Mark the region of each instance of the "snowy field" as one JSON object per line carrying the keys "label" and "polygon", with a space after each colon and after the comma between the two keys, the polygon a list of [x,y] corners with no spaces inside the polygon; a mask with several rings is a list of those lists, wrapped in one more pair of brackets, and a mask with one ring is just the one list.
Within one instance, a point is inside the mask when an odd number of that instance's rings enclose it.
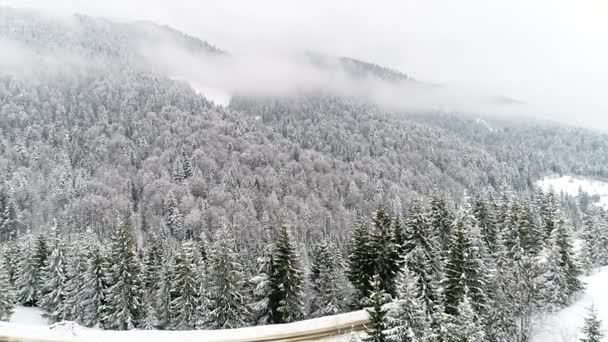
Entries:
{"label": "snowy field", "polygon": [[[583,279],[587,285],[585,293],[572,305],[554,314],[539,321],[537,331],[534,335],[531,342],[577,342],[580,338],[580,330],[587,315],[587,309],[593,302],[598,312],[598,316],[603,322],[603,327],[608,333],[608,293],[605,286],[608,285],[608,267],[604,267],[599,272]],[[603,339],[608,342],[608,336]]]}
{"label": "snowy field", "polygon": [[[135,330],[127,331],[107,331],[85,328],[69,322],[56,324],[49,327],[40,315],[41,310],[36,308],[17,307],[10,323],[0,322],[0,336],[7,336],[30,340],[59,341],[65,342],[76,341],[98,342],[106,341],[119,342],[144,341],[148,342],[181,341],[187,342],[192,341],[203,341],[207,342],[226,341],[224,342],[253,340],[260,341],[274,339],[278,336],[286,337],[305,332],[313,334],[329,328],[341,327],[348,331],[348,326],[362,324],[367,318],[366,311],[360,311],[280,325],[275,325],[226,330],[170,331]],[[351,333],[345,335],[322,339],[318,341],[347,341],[351,340]]]}
{"label": "snowy field", "polygon": [[574,196],[578,195],[580,189],[592,195],[598,195],[600,199],[599,203],[595,203],[598,205],[608,209],[608,183],[583,177],[569,176],[557,176],[548,176],[537,182],[537,185],[546,191],[552,189],[557,193],[563,192]]}

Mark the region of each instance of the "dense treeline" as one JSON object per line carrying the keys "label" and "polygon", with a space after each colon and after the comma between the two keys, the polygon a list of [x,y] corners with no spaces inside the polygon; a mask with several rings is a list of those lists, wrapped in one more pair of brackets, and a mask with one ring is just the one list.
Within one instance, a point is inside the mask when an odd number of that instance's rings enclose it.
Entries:
{"label": "dense treeline", "polygon": [[602,209],[589,207],[580,236],[580,250],[575,252],[571,226],[565,224],[556,194],[538,192],[530,199],[506,192],[495,198],[477,195],[473,198],[465,197],[455,209],[446,198],[435,196],[429,201],[414,201],[407,215],[395,216],[380,207],[370,218],[360,217],[352,228],[348,246],[343,252],[328,235],[301,254],[287,225],[271,227],[266,231],[264,250],[255,269],[247,269],[237,247],[234,230],[225,225],[211,240],[185,239],[177,249],[155,236],[144,249],[136,247],[132,217],[123,217],[107,241],[100,241],[89,231],[70,241],[60,238],[61,225],[37,235],[28,235],[4,244],[2,258],[0,310],[9,316],[14,298],[23,305],[40,306],[50,322],[73,320],[83,325],[111,329],[220,329],[289,322],[367,307],[372,318],[369,339],[375,341],[461,341],[463,337],[477,341],[528,341],[534,318],[569,305],[585,287],[578,277],[608,263],[608,217]]}

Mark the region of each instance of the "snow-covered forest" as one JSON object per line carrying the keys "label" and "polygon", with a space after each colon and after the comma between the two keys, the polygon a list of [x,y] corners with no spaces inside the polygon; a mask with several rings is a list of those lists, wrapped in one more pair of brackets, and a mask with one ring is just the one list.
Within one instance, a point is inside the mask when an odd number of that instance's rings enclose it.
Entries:
{"label": "snow-covered forest", "polygon": [[[171,330],[222,329],[289,322],[370,308],[370,341],[529,341],[536,318],[571,304],[586,286],[579,278],[608,263],[608,214],[594,203],[600,199],[582,191],[574,196],[540,189],[536,182],[551,173],[608,178],[608,136],[594,131],[543,122],[525,122],[487,117],[483,121],[463,114],[398,112],[361,98],[314,89],[278,96],[232,93],[229,106],[218,106],[195,91],[188,82],[175,80],[167,66],[145,56],[141,45],[165,44],[187,51],[194,58],[230,58],[230,54],[194,37],[151,23],[120,23],[83,16],[58,19],[30,11],[0,8],[0,47],[11,47],[20,54],[0,57],[0,319],[8,318],[15,303],[43,308],[48,322],[73,321],[88,327],[122,330],[138,328]],[[403,74],[365,62],[340,57],[333,63],[356,82],[372,77],[379,82],[416,82]],[[314,57],[309,65],[327,71]]]}

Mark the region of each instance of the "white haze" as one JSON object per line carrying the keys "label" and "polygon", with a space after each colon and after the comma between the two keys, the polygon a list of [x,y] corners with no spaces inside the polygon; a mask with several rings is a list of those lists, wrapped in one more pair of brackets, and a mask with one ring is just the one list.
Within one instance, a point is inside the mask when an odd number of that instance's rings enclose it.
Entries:
{"label": "white haze", "polygon": [[[608,20],[608,4],[602,0],[563,1],[559,0],[513,1],[481,0],[443,1],[439,0],[369,1],[352,2],[344,0],[330,1],[313,0],[304,2],[271,0],[267,1],[123,0],[92,1],[78,0],[0,0],[0,4],[40,8],[62,13],[78,12],[124,20],[145,19],[172,26],[232,52],[238,60],[227,72],[236,72],[233,80],[227,75],[204,75],[228,87],[243,87],[255,90],[283,90],[313,84],[320,84],[350,93],[372,88],[374,98],[401,104],[404,96],[393,88],[386,90],[371,83],[354,89],[344,86],[341,75],[327,76],[296,69],[281,57],[305,50],[352,57],[398,69],[422,81],[447,85],[437,93],[414,93],[406,99],[412,108],[440,108],[481,112],[492,111],[531,115],[591,127],[608,129],[608,98],[605,94],[608,81]],[[503,95],[523,101],[526,105],[493,108],[487,105],[488,96]]]}

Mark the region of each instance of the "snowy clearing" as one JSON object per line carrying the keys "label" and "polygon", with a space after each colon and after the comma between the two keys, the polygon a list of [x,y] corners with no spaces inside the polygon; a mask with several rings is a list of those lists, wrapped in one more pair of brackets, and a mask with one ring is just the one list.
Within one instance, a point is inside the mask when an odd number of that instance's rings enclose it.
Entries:
{"label": "snowy clearing", "polygon": [[[0,322],[0,336],[9,336],[15,338],[35,340],[40,339],[47,341],[111,341],[115,342],[126,341],[204,341],[208,342],[221,341],[262,341],[272,339],[300,336],[304,333],[312,335],[333,329],[339,328],[347,333],[342,335],[317,339],[321,341],[348,341],[350,337],[349,327],[356,327],[366,322],[368,316],[365,311],[359,311],[286,324],[252,327],[228,330],[165,331],[153,330],[112,331],[84,328],[70,322],[61,323],[51,326],[47,326],[44,320],[36,321],[41,310],[19,307],[13,323]],[[34,323],[38,321],[38,325],[29,325],[25,322]]]}
{"label": "snowy clearing", "polygon": [[[539,326],[531,341],[534,342],[572,342],[579,341],[580,336],[579,333],[582,326],[587,315],[587,308],[593,303],[598,311],[598,316],[603,322],[603,329],[608,331],[608,294],[605,288],[608,283],[608,267],[604,267],[599,272],[583,279],[587,285],[585,293],[572,305],[554,314],[543,319],[539,322]],[[603,339],[608,342],[608,336]]]}
{"label": "snowy clearing", "polygon": [[41,315],[43,310],[34,307],[30,307],[16,306],[13,314],[11,318],[10,322],[21,325],[40,326],[46,326],[48,325],[44,318],[43,319]]}
{"label": "snowy clearing", "polygon": [[596,195],[601,199],[595,204],[604,208],[608,208],[608,183],[598,180],[591,179],[583,177],[571,176],[562,176],[552,175],[538,181],[537,185],[545,191],[552,189],[558,193],[562,192],[574,196],[578,195],[580,189],[581,189],[591,195]]}

